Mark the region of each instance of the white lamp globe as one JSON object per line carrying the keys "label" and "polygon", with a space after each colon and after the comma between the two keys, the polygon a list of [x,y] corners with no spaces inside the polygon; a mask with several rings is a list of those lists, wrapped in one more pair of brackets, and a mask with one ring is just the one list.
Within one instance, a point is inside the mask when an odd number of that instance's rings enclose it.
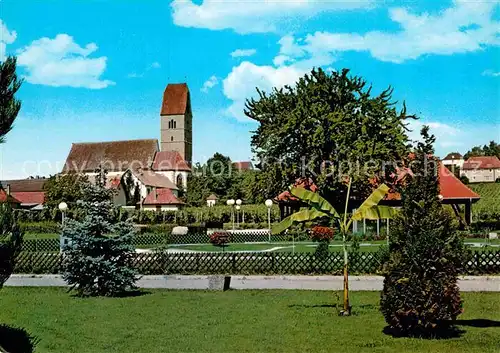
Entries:
{"label": "white lamp globe", "polygon": [[273,201],[269,199],[265,201],[265,205],[269,208],[272,207],[273,203]]}
{"label": "white lamp globe", "polygon": [[237,199],[236,201],[236,205],[238,205],[238,206],[242,204],[242,200],[241,199]]}
{"label": "white lamp globe", "polygon": [[439,194],[438,197],[439,200],[442,201],[444,197],[442,196],[444,195]]}
{"label": "white lamp globe", "polygon": [[228,200],[227,201],[227,205],[232,206],[235,204],[235,200],[234,199],[230,199]]}
{"label": "white lamp globe", "polygon": [[58,206],[59,210],[63,212],[67,210],[68,209],[68,205],[64,202],[61,202]]}
{"label": "white lamp globe", "polygon": [[235,206],[236,210],[240,210],[241,208],[241,206],[239,205],[237,205]]}

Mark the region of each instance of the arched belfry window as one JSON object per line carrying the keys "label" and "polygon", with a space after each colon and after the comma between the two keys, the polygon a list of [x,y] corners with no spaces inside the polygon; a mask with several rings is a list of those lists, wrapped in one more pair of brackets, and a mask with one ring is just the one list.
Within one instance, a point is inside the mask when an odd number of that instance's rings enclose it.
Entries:
{"label": "arched belfry window", "polygon": [[178,174],[176,180],[176,185],[180,188],[182,189],[184,184],[183,182],[183,178],[182,174]]}
{"label": "arched belfry window", "polygon": [[176,121],[172,119],[172,120],[169,121],[168,126],[169,129],[175,129],[176,127]]}

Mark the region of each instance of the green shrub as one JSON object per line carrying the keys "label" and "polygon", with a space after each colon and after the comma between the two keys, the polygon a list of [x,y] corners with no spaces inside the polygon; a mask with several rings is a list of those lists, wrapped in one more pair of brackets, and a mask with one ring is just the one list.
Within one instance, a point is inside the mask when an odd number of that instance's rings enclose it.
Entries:
{"label": "green shrub", "polygon": [[392,233],[390,239],[390,258],[384,269],[384,285],[381,297],[380,308],[390,328],[401,334],[414,335],[439,335],[443,329],[448,328],[462,311],[462,303],[457,282],[458,276],[467,258],[467,253],[462,240],[456,232],[457,224],[450,214],[442,207],[438,197],[439,193],[438,174],[432,169],[438,163],[431,157],[433,137],[428,136],[428,129],[424,128],[422,132],[425,143],[420,143],[411,164],[414,177],[408,175],[405,180],[406,186],[398,190],[402,196],[402,208],[398,218],[393,222]]}
{"label": "green shrub", "polygon": [[20,222],[20,226],[21,230],[25,233],[47,234],[52,233],[60,233],[61,229],[60,227],[60,223],[53,222],[49,221],[43,221],[41,222]]}
{"label": "green shrub", "polygon": [[15,258],[21,249],[22,241],[22,232],[19,227],[14,213],[8,204],[0,204],[0,288],[2,287],[4,282],[9,278],[14,268],[15,262]]}
{"label": "green shrub", "polygon": [[84,216],[81,220],[67,219],[62,234],[70,240],[63,248],[64,254],[64,260],[62,264],[63,278],[79,295],[106,296],[112,296],[120,294],[135,287],[136,271],[131,264],[136,250],[132,244],[134,233],[132,222],[113,222],[113,207],[110,190],[105,188],[105,173],[101,173],[101,178],[98,178],[96,185],[88,186],[83,192],[83,200],[78,202],[78,206]]}

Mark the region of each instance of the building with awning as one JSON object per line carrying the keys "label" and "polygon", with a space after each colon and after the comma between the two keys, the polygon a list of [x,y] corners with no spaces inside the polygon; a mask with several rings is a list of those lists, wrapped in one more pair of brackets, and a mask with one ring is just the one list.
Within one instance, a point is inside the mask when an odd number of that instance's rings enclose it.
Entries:
{"label": "building with awning", "polygon": [[[459,207],[463,205],[465,209],[465,223],[469,225],[472,221],[472,205],[480,200],[480,196],[469,188],[458,179],[450,170],[440,163],[438,170],[438,174],[440,191],[440,199],[442,204],[451,205],[454,210],[456,215],[460,217],[460,211]],[[298,199],[291,195],[289,191],[285,191],[274,198],[274,202],[279,205],[281,219],[297,211],[304,206]],[[394,191],[390,191],[384,200],[379,203],[382,204],[397,207],[401,207],[401,195]],[[318,188],[311,178],[298,178],[293,186],[304,188],[313,192],[317,192]],[[398,173],[398,180],[403,180],[406,173],[412,173],[408,170],[400,170]],[[350,210],[356,208],[361,201],[350,199]]]}

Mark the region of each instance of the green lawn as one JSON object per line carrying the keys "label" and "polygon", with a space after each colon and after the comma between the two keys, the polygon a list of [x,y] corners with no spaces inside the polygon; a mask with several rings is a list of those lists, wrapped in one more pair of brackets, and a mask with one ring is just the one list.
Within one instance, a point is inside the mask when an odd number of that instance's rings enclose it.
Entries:
{"label": "green lawn", "polygon": [[[38,339],[36,352],[92,353],[107,352],[282,352],[353,352],[406,352],[443,353],[476,352],[500,352],[500,310],[500,293],[464,293],[465,309],[459,328],[465,331],[460,338],[436,340],[397,338],[382,333],[385,323],[378,309],[379,292],[352,292],[351,299],[355,315],[347,318],[338,317],[332,304],[340,303],[340,293],[312,291],[240,291],[218,292],[188,291],[164,291],[156,290],[143,296],[124,298],[74,298],[61,288],[10,288],[2,289],[0,305],[0,322],[23,328]],[[487,322],[489,327],[478,327],[478,319],[495,320]]]}
{"label": "green lawn", "polygon": [[[246,244],[230,243],[223,251],[263,251],[267,250],[277,252],[292,252],[293,250],[296,252],[314,252],[317,246],[317,243],[309,242],[298,242],[294,244],[291,242],[275,242],[277,243],[265,244]],[[168,248],[175,249],[181,249],[199,251],[218,252],[222,252],[222,248],[215,247],[210,244],[206,244],[202,245],[193,245],[171,246]],[[361,246],[359,251],[366,252],[377,252],[380,244],[385,244],[385,240],[381,242],[370,242],[368,243],[376,246]],[[342,251],[342,247],[340,243],[335,242],[329,246],[330,251]]]}

